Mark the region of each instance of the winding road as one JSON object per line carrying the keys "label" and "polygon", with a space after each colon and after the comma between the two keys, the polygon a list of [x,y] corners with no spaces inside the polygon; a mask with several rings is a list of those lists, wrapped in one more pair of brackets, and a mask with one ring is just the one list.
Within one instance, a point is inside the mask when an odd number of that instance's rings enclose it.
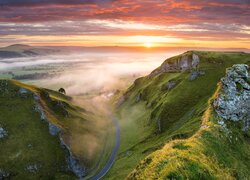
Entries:
{"label": "winding road", "polygon": [[115,158],[118,152],[120,144],[120,127],[117,119],[113,117],[112,119],[112,123],[113,123],[116,129],[115,141],[115,145],[109,159],[106,164],[97,174],[90,178],[90,180],[98,180],[105,176],[108,172],[112,166],[115,160]]}

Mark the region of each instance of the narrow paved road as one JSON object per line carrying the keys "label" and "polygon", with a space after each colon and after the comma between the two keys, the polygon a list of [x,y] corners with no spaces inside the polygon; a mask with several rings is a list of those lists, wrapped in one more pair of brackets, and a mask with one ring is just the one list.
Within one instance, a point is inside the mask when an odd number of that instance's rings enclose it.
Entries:
{"label": "narrow paved road", "polygon": [[98,180],[105,176],[108,172],[112,166],[115,160],[115,158],[118,152],[120,144],[120,127],[117,119],[113,117],[112,120],[113,123],[116,129],[115,141],[115,145],[109,159],[106,164],[102,169],[102,170],[97,173],[97,174],[90,178],[90,180]]}

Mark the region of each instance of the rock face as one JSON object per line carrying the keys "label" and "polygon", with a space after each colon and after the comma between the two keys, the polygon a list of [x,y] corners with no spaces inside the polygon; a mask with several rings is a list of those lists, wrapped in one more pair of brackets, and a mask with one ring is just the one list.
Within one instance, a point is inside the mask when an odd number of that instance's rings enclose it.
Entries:
{"label": "rock face", "polygon": [[[249,128],[250,124],[250,77],[248,71],[249,67],[247,65],[243,64],[237,64],[227,70],[226,75],[227,76],[221,79],[222,85],[222,89],[219,96],[214,102],[214,106],[217,113],[220,118],[223,122],[227,120],[238,122],[238,121],[243,122],[243,130],[247,130]],[[222,123],[221,121],[220,124]]]}
{"label": "rock face", "polygon": [[166,91],[169,91],[176,87],[180,82],[179,80],[169,80],[167,83],[162,86],[162,90],[164,91],[168,90]]}
{"label": "rock face", "polygon": [[79,160],[77,159],[71,151],[69,146],[65,143],[62,137],[60,137],[60,140],[61,144],[65,149],[68,155],[67,160],[69,168],[74,174],[80,178],[84,177],[85,176],[87,172],[86,173],[86,168],[80,164]]}
{"label": "rock face", "polygon": [[205,74],[205,72],[203,71],[196,70],[192,70],[189,77],[189,81],[193,81],[194,80],[198,77],[200,76],[204,76]]}
{"label": "rock face", "polygon": [[159,68],[153,71],[150,75],[155,75],[166,72],[176,72],[181,71],[192,70],[196,69],[200,61],[200,60],[199,56],[194,53],[190,54],[185,54],[178,59],[174,61],[172,61],[168,60],[163,63]]}
{"label": "rock face", "polygon": [[[40,118],[42,121],[46,121],[48,123],[49,133],[54,136],[59,136],[62,147],[66,150],[67,157],[67,161],[70,171],[72,171],[77,177],[81,178],[86,175],[86,171],[85,167],[80,164],[79,160],[75,157],[71,151],[70,147],[66,144],[61,136],[63,136],[60,134],[64,132],[58,127],[50,122],[49,121],[43,109],[39,103],[41,97],[37,95],[34,95],[34,99],[36,103],[35,107],[34,108],[35,111],[40,114]],[[37,171],[38,169],[31,165],[29,169],[26,169],[30,171],[30,172]],[[49,94],[43,93],[44,97],[49,98]],[[61,103],[59,103],[59,106],[63,106],[63,104]],[[58,103],[56,104],[57,106],[58,104]]]}

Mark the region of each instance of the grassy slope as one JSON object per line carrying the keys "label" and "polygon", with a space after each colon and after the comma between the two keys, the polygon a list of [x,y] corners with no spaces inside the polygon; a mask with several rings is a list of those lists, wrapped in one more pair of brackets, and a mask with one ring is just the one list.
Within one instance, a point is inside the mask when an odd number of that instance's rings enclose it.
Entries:
{"label": "grassy slope", "polygon": [[209,106],[201,118],[202,124],[201,129],[191,137],[185,140],[175,140],[165,145],[162,149],[155,152],[150,155],[140,163],[132,173],[128,177],[128,179],[248,179],[250,176],[249,168],[250,162],[250,131],[243,133],[238,123],[227,123],[227,129],[224,128],[218,125],[215,113],[211,105],[220,88],[209,102]]}
{"label": "grassy slope", "polygon": [[[39,114],[34,112],[35,103],[32,92],[25,98],[17,94],[17,93],[20,88],[13,82],[8,81],[8,94],[1,92],[0,99],[1,110],[0,123],[8,132],[8,138],[0,140],[0,169],[11,173],[12,179],[22,179],[26,178],[35,179],[41,178],[44,179],[48,177],[69,178],[69,179],[75,177],[70,173],[65,171],[66,167],[66,162],[64,150],[60,147],[60,143],[58,137],[54,137],[49,134],[47,123],[41,121]],[[40,171],[37,173],[31,173],[26,170],[26,166],[35,164],[41,165]],[[33,91],[37,91],[37,89],[30,87]]]}
{"label": "grassy slope", "polygon": [[[94,121],[96,120],[97,116],[83,109],[72,104],[72,102],[70,98],[54,91],[38,88],[15,81],[8,81],[8,88],[3,89],[8,89],[8,93],[0,93],[0,109],[1,113],[0,120],[0,124],[7,130],[9,135],[6,139],[0,140],[0,169],[11,172],[14,178],[18,179],[26,177],[30,177],[32,179],[36,179],[40,178],[44,179],[49,178],[70,179],[75,177],[74,175],[66,170],[66,162],[65,153],[60,145],[59,138],[49,134],[48,123],[40,121],[40,114],[34,111],[35,103],[33,94],[40,94],[41,96],[40,102],[50,122],[63,129],[63,135],[64,139],[69,145],[74,154],[86,165],[90,168],[90,173],[93,173],[100,168],[100,164],[99,159],[102,154],[101,152],[106,153],[107,149],[103,149],[103,144],[93,140],[98,139],[101,143],[105,137],[103,133],[98,131],[95,127]],[[42,165],[38,173],[31,173],[25,170],[26,166],[35,164]],[[28,96],[24,97],[17,92],[21,87],[29,90]],[[94,144],[98,144],[90,150],[90,144]],[[46,93],[49,93],[50,98],[46,98]],[[58,105],[58,103],[63,104],[63,107]],[[67,110],[68,115],[64,115]]]}
{"label": "grassy slope", "polygon": [[[198,68],[206,73],[205,76],[199,77],[193,81],[188,81],[189,72],[169,73],[160,74],[151,78],[147,77],[138,79],[126,94],[127,98],[125,102],[119,109],[117,113],[120,118],[120,122],[122,130],[120,152],[113,167],[106,178],[123,178],[127,176],[141,160],[149,154],[162,147],[166,143],[173,139],[187,138],[193,135],[200,127],[202,114],[206,110],[207,102],[214,92],[221,77],[223,77],[225,73],[225,69],[237,63],[249,63],[250,54],[238,53],[204,52],[196,52],[200,57],[201,61]],[[175,88],[170,91],[162,90],[162,86],[172,79],[178,80],[180,82]],[[141,93],[142,99],[140,102],[136,103],[136,98],[139,93]],[[158,132],[158,124],[159,120],[161,124],[161,132]],[[170,59],[173,61],[179,57],[175,57]]]}

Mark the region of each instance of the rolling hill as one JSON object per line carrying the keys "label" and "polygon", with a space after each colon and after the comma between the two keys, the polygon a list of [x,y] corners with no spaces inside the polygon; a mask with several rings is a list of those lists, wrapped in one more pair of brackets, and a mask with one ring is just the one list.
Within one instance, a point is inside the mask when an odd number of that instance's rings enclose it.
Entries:
{"label": "rolling hill", "polygon": [[50,55],[53,54],[58,53],[61,51],[59,50],[52,49],[40,47],[35,47],[27,45],[18,44],[14,44],[6,47],[0,48],[0,59],[9,58],[29,57],[36,56]]}
{"label": "rolling hill", "polygon": [[121,144],[119,153],[114,166],[106,177],[106,179],[128,178],[129,179],[190,179],[199,177],[203,179],[228,177],[226,178],[243,178],[250,177],[248,170],[249,168],[249,130],[244,133],[237,123],[227,122],[230,133],[228,134],[223,131],[223,126],[219,125],[217,116],[211,103],[219,92],[218,84],[221,78],[225,76],[227,68],[231,67],[235,64],[250,64],[250,54],[239,52],[217,52],[189,51],[185,53],[168,59],[148,76],[137,79],[131,87],[119,98],[116,109],[116,113],[120,120],[121,128]]}

